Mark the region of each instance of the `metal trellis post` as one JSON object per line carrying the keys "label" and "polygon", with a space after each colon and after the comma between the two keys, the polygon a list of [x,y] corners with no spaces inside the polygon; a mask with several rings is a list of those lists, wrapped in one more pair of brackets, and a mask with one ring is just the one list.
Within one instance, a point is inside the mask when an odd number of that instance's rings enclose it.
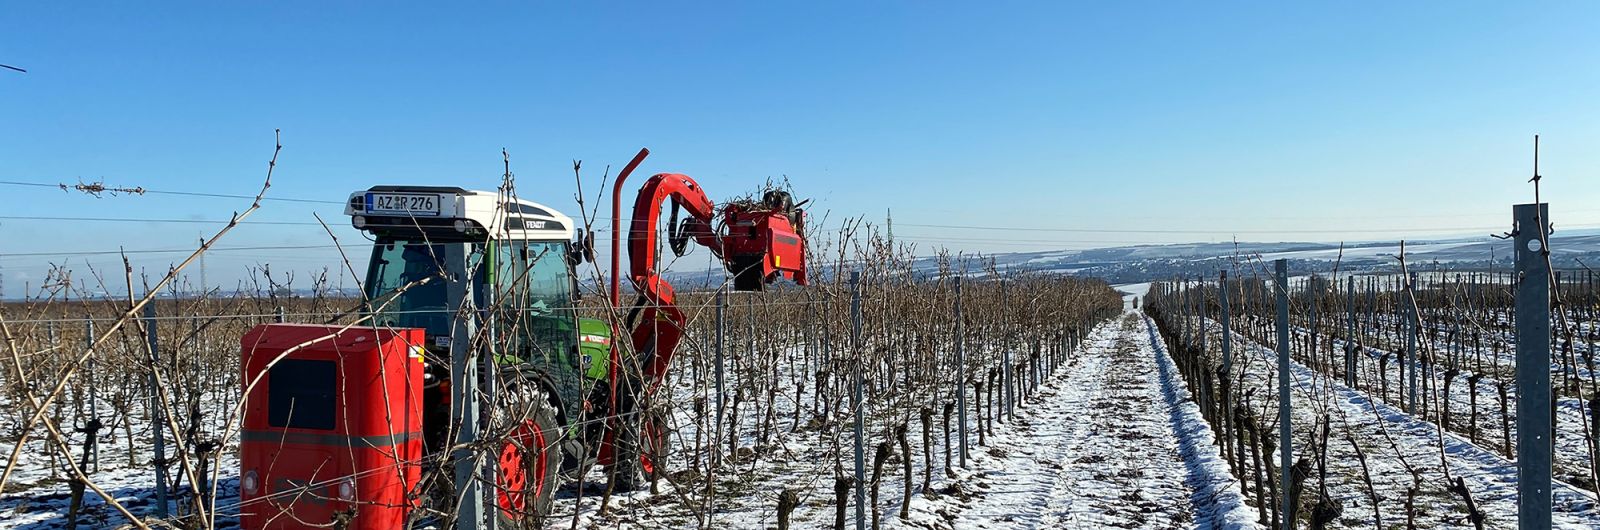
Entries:
{"label": "metal trellis post", "polygon": [[[718,289],[716,300],[715,323],[715,347],[714,370],[715,400],[715,440],[722,440],[722,427],[725,411],[724,377],[725,349],[725,311],[727,306],[726,289]],[[718,443],[709,443],[713,467],[720,465],[720,452]]]}
{"label": "metal trellis post", "polygon": [[1417,308],[1412,302],[1411,297],[1415,296],[1416,273],[1412,272],[1406,280],[1405,291],[1409,296],[1402,296],[1402,302],[1405,306],[1408,320],[1407,333],[1407,362],[1406,370],[1408,374],[1406,412],[1414,414],[1417,410],[1418,391],[1417,393],[1419,364],[1417,359],[1418,339],[1418,331],[1420,319],[1417,313]]}
{"label": "metal trellis post", "polygon": [[1278,282],[1277,309],[1279,430],[1280,438],[1279,444],[1281,479],[1279,490],[1282,500],[1281,507],[1283,530],[1292,530],[1295,523],[1287,518],[1291,511],[1291,496],[1286,493],[1292,481],[1292,472],[1291,420],[1290,413],[1292,409],[1290,390],[1290,337],[1287,260],[1279,259],[1274,262]]}
{"label": "metal trellis post", "polygon": [[473,306],[474,293],[468,245],[445,245],[445,266],[449,279],[447,293],[453,316],[453,325],[450,340],[452,394],[452,421],[459,426],[455,441],[457,449],[451,456],[454,466],[454,476],[459,509],[455,527],[459,529],[475,529],[484,527],[484,493],[479,468],[475,463],[474,448],[478,440],[481,405],[478,399],[479,377],[478,363],[473,362],[473,344],[477,331],[476,312]]}
{"label": "metal trellis post", "polygon": [[964,321],[962,303],[962,279],[958,275],[955,279],[955,344],[957,379],[957,398],[960,466],[964,468],[967,466],[968,452],[968,446],[966,380],[966,361],[964,347]]}
{"label": "metal trellis post", "polygon": [[863,384],[862,365],[862,348],[860,340],[862,315],[861,310],[860,281],[860,271],[852,271],[850,281],[852,293],[851,305],[852,333],[851,341],[854,359],[852,402],[854,413],[854,450],[856,479],[855,484],[855,520],[857,530],[865,530],[865,483],[864,434],[864,420],[862,388]]}
{"label": "metal trellis post", "polygon": [[1356,322],[1355,289],[1355,277],[1352,275],[1347,278],[1347,303],[1348,323],[1345,344],[1345,380],[1346,386],[1355,387],[1356,343]]}
{"label": "metal trellis post", "polygon": [[152,428],[155,472],[156,478],[156,512],[158,517],[164,518],[168,516],[168,503],[165,453],[164,412],[159,401],[159,391],[157,372],[159,368],[159,351],[155,302],[151,300],[144,308],[144,313],[151,371],[148,381],[150,386],[149,406],[153,423]]}
{"label": "metal trellis post", "polygon": [[1551,528],[1552,486],[1551,410],[1550,341],[1550,316],[1549,269],[1545,258],[1549,221],[1547,204],[1514,204],[1515,271],[1519,280],[1515,291],[1516,373],[1517,411],[1518,523],[1521,530],[1543,530]]}

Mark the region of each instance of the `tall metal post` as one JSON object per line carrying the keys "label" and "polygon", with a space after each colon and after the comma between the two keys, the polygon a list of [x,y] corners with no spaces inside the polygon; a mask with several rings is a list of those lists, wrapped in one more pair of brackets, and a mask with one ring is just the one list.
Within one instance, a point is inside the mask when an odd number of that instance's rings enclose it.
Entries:
{"label": "tall metal post", "polygon": [[1419,383],[1417,351],[1418,330],[1420,319],[1417,313],[1417,308],[1412,302],[1411,297],[1415,295],[1416,273],[1411,271],[1410,277],[1403,279],[1407,282],[1405,288],[1406,296],[1401,296],[1401,303],[1405,305],[1405,313],[1408,319],[1407,332],[1407,362],[1406,370],[1408,374],[1406,413],[1416,413],[1418,396],[1417,388]]}
{"label": "tall metal post", "polygon": [[1321,370],[1323,366],[1318,346],[1319,331],[1318,314],[1318,297],[1320,286],[1319,277],[1315,275],[1310,275],[1307,280],[1308,315],[1307,320],[1310,341],[1308,350],[1305,354],[1305,360],[1309,361],[1312,370]]}
{"label": "tall metal post", "polygon": [[447,297],[453,320],[452,333],[450,338],[452,397],[451,407],[452,420],[458,427],[455,443],[458,448],[452,455],[458,507],[455,526],[458,530],[483,528],[485,524],[484,486],[472,448],[479,438],[481,407],[477,394],[480,385],[478,364],[474,355],[474,339],[477,333],[477,314],[474,304],[474,282],[468,244],[445,244],[445,267],[449,280],[447,284]]}
{"label": "tall metal post", "polygon": [[1287,259],[1279,259],[1274,262],[1278,285],[1277,302],[1278,384],[1281,482],[1279,488],[1281,499],[1281,518],[1284,530],[1293,530],[1294,522],[1287,517],[1291,512],[1291,496],[1286,493],[1292,482],[1292,469],[1291,420],[1290,413],[1292,409],[1290,387],[1290,336]]}
{"label": "tall metal post", "polygon": [[[1007,326],[1003,331],[1001,352],[1002,356],[1001,371],[1004,401],[1003,407],[1005,412],[1005,416],[1008,421],[1014,421],[1014,411],[1012,407],[1014,395],[1013,388],[1014,375],[1011,368],[1010,335],[1010,330]],[[1002,311],[1010,311],[1007,301],[1006,279],[1002,277],[1000,281],[1001,289]]]}
{"label": "tall metal post", "polygon": [[1356,316],[1355,293],[1355,277],[1352,275],[1347,278],[1347,304],[1348,319],[1345,346],[1345,384],[1353,388],[1355,386],[1356,344]]}
{"label": "tall metal post", "polygon": [[165,416],[159,400],[159,386],[157,372],[159,368],[159,351],[156,314],[156,305],[153,300],[144,307],[144,314],[151,372],[148,379],[150,391],[149,404],[153,425],[152,429],[155,471],[157,485],[156,494],[157,505],[156,510],[157,516],[163,518],[168,517],[168,505],[165,442]]}
{"label": "tall metal post", "polygon": [[[478,310],[479,320],[481,324],[480,332],[484,338],[478,359],[479,379],[479,403],[492,405],[479,407],[478,425],[485,426],[492,425],[491,421],[499,379],[495,350],[497,346],[494,309],[495,305],[494,286],[487,286],[479,296],[482,301],[482,308]],[[498,458],[482,458],[479,464],[480,481],[485,484],[498,484],[499,462]],[[482,530],[498,530],[499,518],[489,500],[495,498],[491,492],[485,496],[484,511],[487,515],[478,528]]]}
{"label": "tall metal post", "polygon": [[[726,288],[717,290],[715,318],[715,348],[714,369],[716,433],[714,440],[722,440],[722,427],[725,413],[724,374],[725,352],[725,312],[727,305]],[[713,466],[720,464],[720,451],[717,443],[710,443]]]}
{"label": "tall metal post", "polygon": [[955,279],[955,345],[957,376],[957,397],[960,464],[964,469],[967,465],[968,453],[968,446],[966,380],[966,359],[964,349],[965,338],[964,331],[964,321],[962,305],[962,278],[958,275]]}
{"label": "tall metal post", "polygon": [[1368,278],[1367,287],[1367,315],[1366,324],[1364,332],[1368,339],[1379,326],[1376,319],[1376,313],[1377,299],[1376,295],[1377,289],[1377,277]]}
{"label": "tall metal post", "polygon": [[1222,340],[1222,375],[1225,380],[1230,377],[1232,360],[1231,347],[1231,319],[1229,294],[1226,271],[1220,271],[1219,279],[1220,313]]}
{"label": "tall metal post", "polygon": [[1232,365],[1231,338],[1231,312],[1228,281],[1226,269],[1219,272],[1219,316],[1221,328],[1221,340],[1222,360],[1218,375],[1221,399],[1218,422],[1221,426],[1220,435],[1224,459],[1232,465],[1234,457],[1233,445],[1230,441],[1236,428],[1233,413],[1231,365]]}
{"label": "tall metal post", "polygon": [[1188,287],[1187,279],[1183,279],[1179,281],[1180,297],[1180,301],[1179,305],[1180,309],[1181,333],[1181,344],[1185,350],[1192,346],[1191,339],[1191,325],[1189,315],[1191,293]]}
{"label": "tall metal post", "polygon": [[745,353],[752,363],[760,364],[756,359],[755,349],[756,345],[755,336],[755,292],[746,293],[745,297],[747,304],[747,337]]}
{"label": "tall metal post", "polygon": [[862,365],[863,349],[860,341],[862,313],[859,281],[860,277],[859,271],[852,271],[850,281],[852,293],[851,306],[852,329],[851,344],[854,359],[852,401],[852,407],[854,411],[854,449],[856,480],[855,485],[855,520],[857,530],[865,530],[865,495],[864,418],[862,388],[863,384]]}
{"label": "tall metal post", "polygon": [[[95,340],[95,328],[93,319],[86,315],[85,320],[86,330],[85,341],[85,347],[89,354],[87,366],[89,385],[89,405],[92,418],[98,418],[97,394],[95,380],[97,373],[95,356],[92,351]],[[99,443],[91,444],[91,461],[93,470],[98,473],[98,460],[100,452]]]}
{"label": "tall metal post", "polygon": [[1518,281],[1515,292],[1516,368],[1517,411],[1518,523],[1521,530],[1543,530],[1551,528],[1552,494],[1552,455],[1550,349],[1550,314],[1549,269],[1546,260],[1549,220],[1547,203],[1514,205],[1515,270]]}

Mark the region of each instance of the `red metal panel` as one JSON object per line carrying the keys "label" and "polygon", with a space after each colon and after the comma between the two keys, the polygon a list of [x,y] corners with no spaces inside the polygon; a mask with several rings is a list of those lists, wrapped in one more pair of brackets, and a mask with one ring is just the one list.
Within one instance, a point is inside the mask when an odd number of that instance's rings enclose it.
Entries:
{"label": "red metal panel", "polygon": [[[336,521],[346,521],[350,529],[385,529],[401,527],[415,500],[407,496],[419,479],[422,450],[422,329],[352,328],[341,332],[337,325],[271,324],[255,327],[240,340],[246,397],[241,444],[241,526],[248,530],[326,528]],[[314,362],[301,364],[328,367],[316,361],[332,363],[332,429],[288,427],[282,416],[272,419],[271,368],[276,362],[282,376],[306,377],[301,373],[282,371],[286,360]],[[306,397],[303,414],[315,414],[322,401]],[[305,383],[301,381],[280,381],[279,387]]]}
{"label": "red metal panel", "polygon": [[784,277],[791,279],[802,285],[806,285],[804,243],[787,216],[780,212],[765,210],[727,210],[726,217],[727,234],[722,240],[726,255],[730,257],[761,257],[763,279],[769,277],[775,272],[781,272]]}

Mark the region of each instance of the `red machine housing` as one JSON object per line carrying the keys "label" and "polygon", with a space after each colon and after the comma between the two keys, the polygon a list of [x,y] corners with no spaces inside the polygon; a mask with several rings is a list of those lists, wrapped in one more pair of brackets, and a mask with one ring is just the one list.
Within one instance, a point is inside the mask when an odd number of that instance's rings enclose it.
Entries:
{"label": "red machine housing", "polygon": [[741,265],[759,268],[759,277],[763,283],[768,279],[779,275],[790,279],[801,285],[807,285],[804,243],[795,224],[803,221],[804,211],[795,209],[793,220],[785,212],[767,209],[728,208],[724,209],[725,233],[721,238],[722,252],[730,266],[730,272],[741,273],[734,268]]}
{"label": "red machine housing", "polygon": [[423,330],[357,327],[340,331],[339,325],[269,324],[255,327],[240,339],[246,404],[241,435],[241,527],[253,530],[321,529],[341,523],[351,529],[389,529],[402,527],[416,500],[410,495],[418,481],[423,450]]}

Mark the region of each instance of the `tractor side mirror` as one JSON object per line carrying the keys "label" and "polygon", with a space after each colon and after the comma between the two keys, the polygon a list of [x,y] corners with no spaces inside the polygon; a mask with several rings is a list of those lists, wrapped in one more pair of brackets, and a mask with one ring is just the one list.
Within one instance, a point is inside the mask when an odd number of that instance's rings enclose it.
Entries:
{"label": "tractor side mirror", "polygon": [[592,230],[586,230],[585,235],[581,241],[582,252],[584,259],[591,263],[596,261],[594,247],[594,234]]}
{"label": "tractor side mirror", "polygon": [[575,266],[582,263],[595,261],[593,235],[593,231],[586,231],[578,234],[577,238],[573,241],[568,243],[568,261]]}

